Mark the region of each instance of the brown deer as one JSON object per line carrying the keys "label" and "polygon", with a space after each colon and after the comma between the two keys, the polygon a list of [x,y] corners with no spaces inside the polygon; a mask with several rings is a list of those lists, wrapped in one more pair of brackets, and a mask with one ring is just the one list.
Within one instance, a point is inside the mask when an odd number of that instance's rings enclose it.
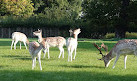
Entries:
{"label": "brown deer", "polygon": [[[101,46],[100,48],[97,44],[93,43],[94,46],[99,50],[101,55],[102,55],[102,58],[98,60],[103,60],[105,64],[105,67],[108,67],[111,60],[116,56],[116,58],[114,64],[112,68],[115,68],[115,65],[117,61],[121,55],[124,55],[124,67],[126,70],[126,65],[127,55],[137,55],[137,40],[133,39],[126,39],[118,41],[115,45],[107,55],[103,55],[102,51],[101,50]],[[104,46],[103,44],[102,48]]]}
{"label": "brown deer", "polygon": [[[42,30],[39,30],[32,33],[36,36],[38,36],[38,42],[43,44],[43,47],[45,47],[44,50],[44,58],[46,54],[47,51],[48,53],[48,60],[50,58],[49,53],[49,48],[52,47],[58,47],[60,51],[60,53],[58,57],[59,59],[62,53],[62,58],[64,58],[64,50],[63,46],[66,45],[66,39],[63,37],[57,36],[59,37],[49,37],[43,38],[42,35]],[[45,45],[46,43],[46,47]]]}
{"label": "brown deer", "polygon": [[37,42],[33,41],[35,42],[30,42],[29,45],[29,52],[32,58],[32,68],[33,70],[36,65],[36,56],[38,58],[39,66],[40,66],[40,70],[42,70],[41,61],[41,50],[43,47],[43,45],[38,43],[39,42]]}

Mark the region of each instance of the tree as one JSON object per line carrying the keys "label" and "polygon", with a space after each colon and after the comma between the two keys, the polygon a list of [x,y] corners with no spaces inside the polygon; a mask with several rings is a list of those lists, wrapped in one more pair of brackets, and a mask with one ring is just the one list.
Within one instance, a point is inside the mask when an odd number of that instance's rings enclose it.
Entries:
{"label": "tree", "polygon": [[33,14],[34,6],[33,8],[33,3],[31,3],[31,0],[0,0],[0,15],[3,16],[16,16],[25,17],[29,17]]}
{"label": "tree", "polygon": [[119,19],[116,25],[115,30],[115,37],[118,38],[125,38],[125,34],[127,30],[128,32],[128,27],[129,23],[128,14],[129,14],[128,9],[130,0],[122,0],[121,3],[122,3],[120,9],[119,15]]}
{"label": "tree", "polygon": [[[81,6],[82,0],[30,0],[1,0],[0,4],[0,15],[2,15],[1,23],[1,27],[8,27],[10,24],[10,27],[16,27],[20,26],[27,27],[50,27],[63,29],[65,28],[67,29],[71,27],[80,27],[75,25],[75,24],[79,17],[79,13],[81,12],[82,8]],[[25,7],[25,10],[24,8],[22,5],[18,5],[18,4],[24,2],[22,1],[26,1],[26,2],[26,5],[23,5],[26,6],[27,4],[29,9],[28,9]],[[23,18],[24,16],[28,16],[29,18]],[[12,17],[13,16],[20,16],[18,17]],[[26,11],[26,10],[30,11],[30,13]],[[31,14],[31,10],[33,11]],[[31,1],[29,2],[27,2],[27,1]],[[28,4],[30,3],[31,5]],[[9,17],[10,15],[11,17]],[[29,17],[30,15],[31,17]],[[20,6],[22,7],[19,7]],[[14,9],[11,9],[12,8]]]}
{"label": "tree", "polygon": [[81,4],[82,4],[82,0],[42,0],[36,1],[38,0],[32,0],[34,4],[35,9],[35,13],[39,15],[44,18],[51,20],[53,20],[57,21],[66,19],[66,21],[72,19],[70,20],[75,20],[79,17],[79,13],[80,13],[82,9]]}
{"label": "tree", "polygon": [[104,35],[105,33],[115,31],[113,30],[114,28],[114,24],[115,24],[114,20],[118,18],[117,15],[118,10],[119,12],[119,4],[114,0],[104,1],[106,0],[85,0],[83,6],[83,11],[84,13],[83,20],[87,23],[86,30],[89,30],[86,32],[91,32],[88,34],[95,37],[93,38],[97,38],[101,35]]}
{"label": "tree", "polygon": [[[136,8],[137,8],[137,6],[135,6],[136,1],[124,0],[85,0],[83,5],[84,9],[84,14],[86,15],[82,18],[87,22],[89,22],[89,28],[93,27],[91,28],[96,31],[93,31],[94,32],[100,32],[98,33],[104,32],[102,33],[110,32],[114,31],[115,33],[116,38],[124,38],[125,36],[125,32],[130,30],[133,27],[129,26],[132,24],[133,25],[137,24],[135,20],[136,17],[133,17],[133,14],[137,14],[135,10],[132,10]],[[134,7],[133,5],[134,2]],[[132,7],[133,9],[130,8]]]}

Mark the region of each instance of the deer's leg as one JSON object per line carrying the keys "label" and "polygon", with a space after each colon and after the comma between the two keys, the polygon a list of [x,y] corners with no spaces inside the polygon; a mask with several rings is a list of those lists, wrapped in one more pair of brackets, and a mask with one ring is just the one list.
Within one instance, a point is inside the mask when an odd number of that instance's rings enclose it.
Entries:
{"label": "deer's leg", "polygon": [[41,70],[42,70],[41,61],[41,50],[38,54],[38,58],[40,69]]}
{"label": "deer's leg", "polygon": [[63,50],[62,58],[64,58],[64,47],[63,49],[62,52]]}
{"label": "deer's leg", "polygon": [[124,58],[124,67],[126,70],[126,65],[127,55],[125,55]]}
{"label": "deer's leg", "polygon": [[14,44],[14,49],[16,49],[16,45],[18,41],[15,41]]}
{"label": "deer's leg", "polygon": [[36,67],[36,57],[34,57],[34,67]]}
{"label": "deer's leg", "polygon": [[21,41],[20,43],[20,50],[21,48]]}
{"label": "deer's leg", "polygon": [[46,48],[46,49],[48,53],[48,59],[50,59],[49,51],[49,47]]}
{"label": "deer's leg", "polygon": [[115,67],[115,65],[120,56],[120,54],[117,54],[116,57],[114,64],[112,68],[114,69]]}
{"label": "deer's leg", "polygon": [[70,56],[70,48],[68,48],[68,61],[71,61],[69,60]]}
{"label": "deer's leg", "polygon": [[26,42],[23,42],[26,48],[27,50]]}
{"label": "deer's leg", "polygon": [[12,51],[12,47],[14,43],[14,40],[12,40],[11,49]]}
{"label": "deer's leg", "polygon": [[75,61],[76,53],[77,48],[73,49],[75,50],[74,58],[73,58]]}
{"label": "deer's leg", "polygon": [[[60,51],[59,57],[57,58],[61,58],[60,57],[63,52],[63,47],[61,46],[58,47]],[[62,54],[62,56],[63,56],[63,55]]]}
{"label": "deer's leg", "polygon": [[62,51],[61,47],[58,47],[60,51],[60,53],[58,57],[59,58],[60,58]]}
{"label": "deer's leg", "polygon": [[44,49],[43,51],[44,55],[43,58],[45,58],[47,50],[48,49]]}
{"label": "deer's leg", "polygon": [[70,54],[71,62],[72,60],[72,56],[74,49],[72,46]]}
{"label": "deer's leg", "polygon": [[34,69],[34,64],[35,60],[33,59],[35,59],[32,55],[32,69]]}

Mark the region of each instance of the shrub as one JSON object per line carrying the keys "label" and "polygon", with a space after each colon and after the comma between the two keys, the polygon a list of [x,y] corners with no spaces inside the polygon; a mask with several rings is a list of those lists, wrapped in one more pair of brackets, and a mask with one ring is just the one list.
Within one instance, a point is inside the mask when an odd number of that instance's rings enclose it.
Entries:
{"label": "shrub", "polygon": [[[130,38],[128,39],[133,38],[133,39],[137,38],[137,33],[135,32],[130,32],[132,33],[126,32],[126,34],[125,38]],[[115,34],[113,33],[107,33],[105,36],[106,40],[107,39],[115,38]]]}
{"label": "shrub", "polygon": [[137,38],[137,33],[133,32],[129,33],[130,32],[126,32],[126,37],[124,38]]}
{"label": "shrub", "polygon": [[42,27],[55,28],[66,28],[73,27],[75,24],[75,22],[70,20],[64,19],[63,21],[63,19],[58,21],[51,19],[53,20],[49,20],[45,18],[38,17],[37,15],[37,17],[33,16],[35,17],[23,18],[19,17],[7,16],[3,16],[5,17],[0,17],[0,22],[1,20],[0,25],[0,27],[7,27],[14,28],[21,27],[25,27],[29,28],[30,27],[36,28],[40,27],[38,28]]}
{"label": "shrub", "polygon": [[107,39],[115,38],[115,34],[113,33],[107,33],[105,36],[106,40]]}

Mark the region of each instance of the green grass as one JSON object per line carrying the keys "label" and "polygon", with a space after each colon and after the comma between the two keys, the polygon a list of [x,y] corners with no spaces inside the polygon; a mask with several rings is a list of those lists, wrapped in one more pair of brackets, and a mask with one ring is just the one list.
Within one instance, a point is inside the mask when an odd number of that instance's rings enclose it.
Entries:
{"label": "green grass", "polygon": [[[109,67],[108,68],[104,68],[104,64],[103,61],[96,60],[98,59],[96,58],[101,58],[101,55],[97,54],[99,53],[98,50],[95,49],[91,43],[96,42],[97,44],[101,44],[102,40],[89,40],[83,39],[86,41],[79,41],[79,45],[78,46],[76,59],[71,62],[69,62],[67,61],[68,55],[66,47],[65,48],[65,57],[63,60],[62,58],[58,59],[59,52],[58,48],[50,48],[50,54],[51,58],[50,59],[44,58],[41,59],[42,63],[42,67],[43,69],[41,72],[37,61],[36,68],[35,67],[33,71],[31,68],[32,68],[32,62],[31,57],[28,51],[28,49],[27,51],[23,45],[21,51],[19,48],[19,44],[17,45],[17,49],[15,50],[10,50],[11,40],[12,39],[0,39],[0,81],[132,81],[137,81],[137,58],[133,56],[128,56],[127,63],[127,68],[125,71],[124,66],[124,60],[123,56],[120,57],[116,65],[115,69],[112,69],[112,66],[114,62],[114,60],[111,62]],[[108,44],[109,50],[110,50],[117,41],[110,41],[106,40],[108,41],[103,41],[107,46]],[[38,39],[29,39],[32,41],[36,40]],[[42,52],[42,56],[43,58],[43,54]]]}

